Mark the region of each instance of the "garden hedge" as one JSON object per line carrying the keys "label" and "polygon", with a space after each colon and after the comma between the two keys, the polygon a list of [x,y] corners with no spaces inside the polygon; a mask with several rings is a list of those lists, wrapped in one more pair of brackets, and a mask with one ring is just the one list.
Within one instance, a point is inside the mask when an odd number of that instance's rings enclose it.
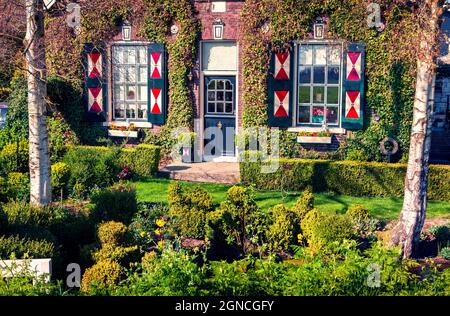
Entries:
{"label": "garden hedge", "polygon": [[[246,160],[240,163],[241,181],[245,184],[254,184],[258,189],[298,191],[310,188],[315,192],[332,192],[352,196],[366,196],[399,197],[403,196],[404,190],[404,182],[406,171],[406,164],[396,164],[365,162],[317,160],[287,159],[279,159],[279,168],[273,173],[261,173],[261,160],[252,161]],[[430,165],[428,196],[430,200],[450,201],[450,166]]]}
{"label": "garden hedge", "polygon": [[[136,175],[145,177],[148,176],[155,176],[157,172],[160,158],[160,146],[141,144],[133,148],[123,148],[119,151],[115,165],[120,168],[127,167]],[[112,153],[119,148],[115,147],[91,146],[70,146],[68,151],[80,151],[84,152],[89,151],[93,157],[104,156],[106,151]]]}

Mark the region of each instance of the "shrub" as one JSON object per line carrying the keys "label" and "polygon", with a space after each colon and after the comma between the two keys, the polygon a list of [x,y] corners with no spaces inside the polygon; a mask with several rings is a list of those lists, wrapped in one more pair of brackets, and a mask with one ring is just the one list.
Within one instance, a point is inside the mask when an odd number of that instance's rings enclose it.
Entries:
{"label": "shrub", "polygon": [[9,199],[10,194],[7,179],[0,177],[0,202],[7,202]]}
{"label": "shrub", "polygon": [[[131,223],[129,226],[130,235],[134,244],[138,245],[146,250],[157,241],[166,237],[163,231],[166,230],[167,222],[167,217],[169,210],[167,206],[163,204],[147,204],[143,203],[138,205],[138,211],[133,218]],[[157,225],[157,220],[160,225]]]}
{"label": "shrub", "polygon": [[55,210],[53,207],[49,206],[40,207],[31,205],[25,202],[19,201],[14,201],[4,204],[3,209],[7,217],[9,226],[38,226],[48,228],[55,218]]}
{"label": "shrub", "polygon": [[100,242],[103,246],[107,244],[117,246],[125,242],[127,230],[127,228],[124,224],[119,222],[109,221],[110,222],[105,222],[100,225],[98,229],[98,235]]}
{"label": "shrub", "polygon": [[206,215],[213,210],[213,202],[211,197],[206,190],[199,186],[192,188],[184,188],[178,183],[172,183],[169,187],[169,193],[168,197],[169,203],[169,215],[171,219],[175,233],[183,237],[199,238],[203,238],[205,234]]}
{"label": "shrub", "polygon": [[117,262],[110,260],[103,260],[98,262],[84,272],[82,279],[81,287],[81,291],[88,294],[93,295],[106,294],[124,277],[124,272],[121,266]]}
{"label": "shrub", "polygon": [[149,176],[153,176],[157,175],[160,158],[160,147],[158,146],[143,144],[139,144],[136,148],[122,149],[120,156],[120,165],[123,167],[129,167],[134,174],[144,177]]}
{"label": "shrub", "polygon": [[12,257],[19,259],[27,257],[30,258],[53,258],[57,257],[57,252],[56,248],[54,244],[45,240],[33,240],[14,235],[8,237],[4,236],[0,236],[0,259],[9,259]]}
{"label": "shrub", "polygon": [[64,195],[64,191],[67,187],[69,182],[70,176],[70,168],[66,163],[62,162],[57,162],[51,166],[51,180],[52,188],[55,192],[59,192],[60,194],[61,199],[62,199]]}
{"label": "shrub", "polygon": [[110,221],[117,221],[129,224],[133,216],[137,211],[137,201],[135,188],[131,185],[118,183],[107,189],[102,190],[95,193],[94,194],[91,199],[95,206],[91,214],[92,218],[95,222]]}
{"label": "shrub", "polygon": [[440,256],[448,260],[450,260],[450,247],[445,247],[441,249],[439,253]]}
{"label": "shrub", "polygon": [[325,247],[334,242],[341,242],[346,239],[354,238],[356,233],[349,218],[345,215],[331,214],[324,214],[317,210],[313,210],[307,213],[301,224],[302,234],[306,239],[311,250],[316,251]]}
{"label": "shrub", "polygon": [[10,143],[4,146],[0,153],[0,165],[4,173],[17,172],[26,172],[28,169],[28,151],[29,149],[27,141],[19,141],[14,143]]}
{"label": "shrub", "polygon": [[346,158],[347,160],[354,161],[359,161],[363,162],[371,160],[370,159],[370,158],[366,153],[364,150],[358,149],[350,149],[347,151]]}
{"label": "shrub", "polygon": [[121,170],[117,163],[119,153],[119,149],[111,149],[104,147],[96,147],[80,146],[78,147],[70,147],[63,159],[63,162],[70,167],[70,171],[69,186],[75,194],[79,194],[81,197],[85,197],[95,187],[103,188],[112,184],[116,178],[117,173]]}
{"label": "shrub", "polygon": [[28,202],[30,197],[30,190],[29,186],[30,186],[28,174],[21,173],[17,172],[12,172],[8,174],[8,180],[7,178],[8,184],[10,200],[11,199]]}
{"label": "shrub", "polygon": [[429,228],[429,232],[435,237],[438,242],[444,242],[450,240],[450,228],[447,226],[441,225],[437,225],[439,226],[433,226]]}
{"label": "shrub", "polygon": [[304,191],[303,191],[301,195],[297,200],[295,204],[291,207],[292,212],[294,212],[297,216],[299,221],[303,220],[303,219],[309,211],[311,211],[314,207],[314,197],[313,193],[309,190],[308,189]]}
{"label": "shrub", "polygon": [[176,251],[170,247],[163,249],[161,255],[155,256],[146,256],[146,259],[142,265],[142,273],[131,275],[115,292],[116,295],[134,295],[157,296],[187,296],[205,294],[202,290],[205,282],[206,276],[202,269],[197,264],[193,262],[193,258],[183,251]]}
{"label": "shrub", "polygon": [[246,252],[250,242],[255,244],[260,240],[260,236],[263,232],[263,227],[261,220],[260,213],[251,191],[247,188],[240,186],[233,186],[227,192],[226,200],[221,203],[219,209],[212,213],[208,214],[208,236],[214,243],[225,239],[229,245],[237,245],[241,251]]}
{"label": "shrub", "polygon": [[371,215],[370,216],[370,211],[362,205],[357,204],[349,207],[346,213],[346,214],[352,221],[356,222],[367,221],[370,219]]}
{"label": "shrub", "polygon": [[[247,160],[240,163],[241,181],[245,184],[254,184],[258,189],[300,191],[310,187],[315,192],[333,192],[339,194],[354,196],[377,196],[402,197],[404,192],[404,181],[406,173],[406,164],[398,164],[345,161],[308,160],[297,159],[280,159],[278,169],[273,173],[265,173],[261,172],[262,161],[253,161]],[[450,200],[450,166],[438,165],[431,165],[429,175],[429,186],[428,191],[430,200],[439,200],[446,201]],[[244,152],[244,157],[252,156]]]}
{"label": "shrub", "polygon": [[294,212],[290,210],[283,205],[279,204],[274,207],[270,210],[271,214],[271,218],[272,224],[268,228],[267,232],[267,236],[271,249],[284,251],[288,250],[289,246],[296,243],[296,239],[299,232],[298,228],[299,224],[297,216]]}

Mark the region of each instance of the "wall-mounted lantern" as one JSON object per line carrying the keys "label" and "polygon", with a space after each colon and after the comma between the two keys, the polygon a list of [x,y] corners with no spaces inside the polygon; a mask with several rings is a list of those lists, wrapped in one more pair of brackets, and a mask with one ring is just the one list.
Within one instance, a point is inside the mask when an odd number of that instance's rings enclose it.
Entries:
{"label": "wall-mounted lantern", "polygon": [[190,70],[188,76],[187,75],[189,82],[192,82],[193,78],[193,74],[192,70]]}
{"label": "wall-mounted lantern", "polygon": [[122,24],[122,38],[124,41],[128,41],[131,40],[131,23],[129,22],[130,21],[124,20]]}
{"label": "wall-mounted lantern", "polygon": [[224,23],[219,19],[218,19],[213,22],[213,32],[214,38],[215,40],[219,40],[223,39]]}
{"label": "wall-mounted lantern", "polygon": [[317,23],[315,24],[314,25],[314,39],[323,39],[324,37],[324,24],[322,23]]}

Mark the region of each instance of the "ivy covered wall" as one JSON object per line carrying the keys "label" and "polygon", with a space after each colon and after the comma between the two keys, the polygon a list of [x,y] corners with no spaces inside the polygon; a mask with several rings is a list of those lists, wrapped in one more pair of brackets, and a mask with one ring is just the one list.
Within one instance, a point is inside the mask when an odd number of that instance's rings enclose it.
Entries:
{"label": "ivy covered wall", "polygon": [[[393,0],[380,2],[383,21],[387,27],[381,32],[369,27],[367,21],[368,14],[367,7],[368,2],[360,0],[332,0],[310,1],[286,0],[281,2],[266,0],[247,0],[242,12],[243,80],[244,126],[267,126],[267,86],[269,55],[269,43],[273,42],[278,49],[288,49],[292,40],[301,40],[310,38],[315,18],[326,17],[328,29],[327,38],[353,42],[364,41],[366,45],[366,102],[364,130],[352,133],[343,146],[349,155],[362,160],[383,160],[378,147],[381,141],[386,137],[391,137],[398,141],[401,152],[406,153],[409,147],[409,135],[414,97],[416,45],[418,33],[419,20],[411,7]],[[285,137],[284,147],[295,147],[295,137]],[[376,112],[380,118],[379,123],[373,120],[370,114]],[[264,33],[264,25],[269,25],[269,31]]]}

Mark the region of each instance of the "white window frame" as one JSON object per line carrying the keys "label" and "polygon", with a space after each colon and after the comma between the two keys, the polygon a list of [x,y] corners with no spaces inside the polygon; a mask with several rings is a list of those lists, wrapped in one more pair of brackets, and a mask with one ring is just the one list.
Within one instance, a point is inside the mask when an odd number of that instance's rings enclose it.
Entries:
{"label": "white window frame", "polygon": [[[342,76],[343,68],[343,62],[344,46],[342,41],[332,40],[307,40],[303,41],[298,41],[294,42],[294,74],[293,79],[294,105],[292,123],[292,127],[288,128],[288,131],[295,132],[302,131],[313,132],[322,131],[322,123],[299,123],[299,102],[298,98],[299,94],[299,66],[300,68],[299,57],[300,46],[307,45],[340,46],[341,52],[339,69],[340,69],[338,88],[339,86],[338,96],[339,100],[338,107],[338,124],[327,125],[329,131],[336,134],[343,134],[347,131],[342,128],[342,104],[343,74]],[[326,109],[326,103],[324,103],[324,109]],[[326,114],[324,118],[326,121]]]}
{"label": "white window frame", "polygon": [[[111,46],[110,57],[111,81],[111,117],[112,121],[123,122],[135,122],[145,124],[148,120],[148,101],[149,95],[148,78],[149,72],[148,68],[149,66],[148,57],[149,59],[148,48],[149,43],[135,41],[119,42],[114,42]],[[129,84],[124,76],[124,81],[120,83],[124,89],[124,100],[120,100],[125,104],[125,117],[116,117],[115,112],[116,99],[115,101],[116,85],[114,75],[115,64],[114,49],[120,47],[126,47],[126,46],[136,48],[143,47],[145,50],[146,61],[145,65],[146,69],[146,81],[139,81],[138,74],[138,69],[145,64],[138,62],[138,56],[136,56],[135,62],[133,64],[136,69],[134,85],[135,87],[135,101],[126,101],[126,88]],[[142,118],[138,118],[138,107],[135,108],[135,117],[129,117],[128,119],[126,114],[127,108],[127,104],[132,104],[132,103],[136,104],[145,105],[145,109],[146,115]],[[143,101],[139,101],[139,87],[144,87],[147,94],[147,100]],[[120,65],[130,66],[131,68],[132,64],[125,63]]]}

